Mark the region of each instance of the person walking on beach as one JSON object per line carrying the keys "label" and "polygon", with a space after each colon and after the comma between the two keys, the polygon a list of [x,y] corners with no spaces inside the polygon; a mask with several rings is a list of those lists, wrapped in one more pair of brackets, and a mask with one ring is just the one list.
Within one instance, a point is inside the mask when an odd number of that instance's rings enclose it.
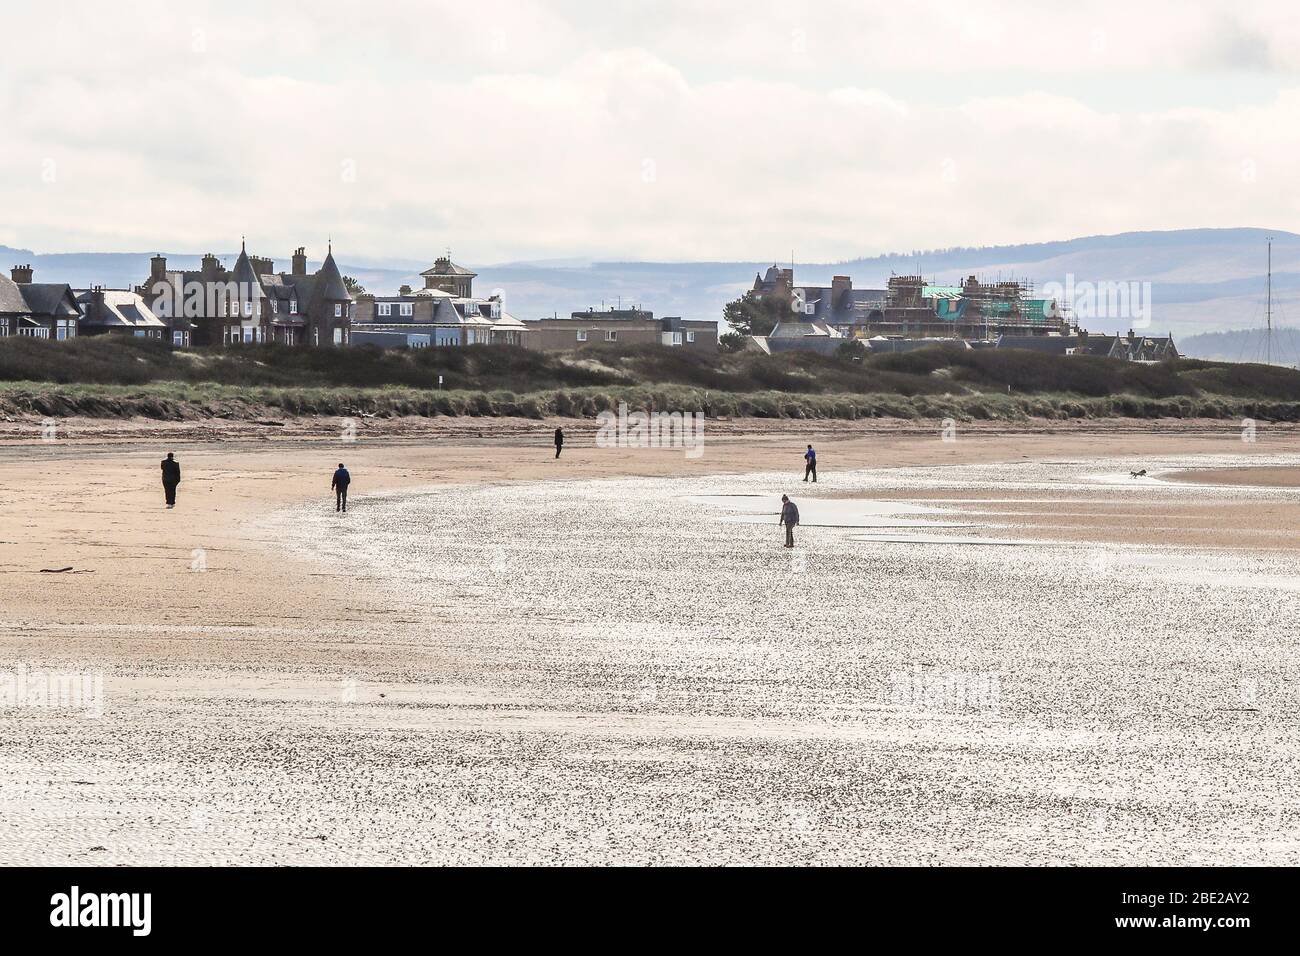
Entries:
{"label": "person walking on beach", "polygon": [[816,466],[816,452],[810,443],[804,456],[806,463],[805,476],[804,481],[807,482],[810,474],[813,483],[817,483]]}
{"label": "person walking on beach", "polygon": [[339,463],[338,469],[334,473],[331,486],[336,492],[336,512],[347,513],[347,494],[350,481],[350,475],[343,463]]}
{"label": "person walking on beach", "polygon": [[166,507],[170,509],[175,507],[176,489],[181,480],[181,471],[179,463],[174,457],[174,453],[169,452],[161,464],[162,481],[165,494]]}
{"label": "person walking on beach", "polygon": [[793,527],[799,523],[799,512],[797,506],[787,496],[782,495],[782,508],[778,524],[784,524],[786,531],[786,541],[784,547],[789,548],[794,548]]}
{"label": "person walking on beach", "polygon": [[557,427],[554,434],[555,456],[557,460],[560,456],[564,441],[564,437],[562,429]]}

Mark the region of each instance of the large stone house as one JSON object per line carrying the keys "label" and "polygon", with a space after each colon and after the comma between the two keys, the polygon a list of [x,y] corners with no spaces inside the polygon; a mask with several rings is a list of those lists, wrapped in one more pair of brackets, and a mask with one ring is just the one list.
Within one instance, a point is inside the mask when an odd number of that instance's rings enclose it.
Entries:
{"label": "large stone house", "polygon": [[0,274],[0,336],[18,335],[44,339],[65,340],[76,337],[81,311],[71,287],[66,284],[33,282],[33,271],[30,265],[13,267],[10,278]]}
{"label": "large stone house", "polygon": [[276,273],[271,259],[249,256],[243,245],[232,269],[227,270],[215,255],[205,254],[197,271],[169,271],[164,256],[153,256],[149,279],[140,290],[149,308],[172,327],[173,338],[186,322],[192,327],[192,345],[214,346],[269,342],[295,346],[343,346],[350,342],[354,305],[330,249],[320,269],[309,275],[304,247],[294,251],[291,273]]}
{"label": "large stone house", "polygon": [[353,328],[355,344],[372,344],[394,347],[455,347],[479,344],[524,345],[528,326],[505,311],[500,295],[478,298],[473,295],[473,272],[455,264],[447,256],[438,258],[432,268],[421,273],[426,287],[413,291],[405,285],[396,296],[362,294],[357,298],[355,322]]}

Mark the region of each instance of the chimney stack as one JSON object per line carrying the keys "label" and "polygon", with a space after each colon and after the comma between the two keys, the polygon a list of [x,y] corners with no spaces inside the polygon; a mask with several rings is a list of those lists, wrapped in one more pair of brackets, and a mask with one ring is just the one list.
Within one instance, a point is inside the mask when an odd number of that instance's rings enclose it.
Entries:
{"label": "chimney stack", "polygon": [[218,277],[220,269],[220,262],[215,255],[208,253],[203,256],[200,270],[201,278],[205,281],[213,281]]}
{"label": "chimney stack", "polygon": [[294,251],[292,258],[292,274],[295,276],[307,276],[307,258],[305,254],[305,247],[300,247]]}
{"label": "chimney stack", "polygon": [[31,284],[33,276],[33,267],[29,264],[22,266],[16,265],[12,267],[11,274],[12,281],[18,284]]}
{"label": "chimney stack", "polygon": [[156,282],[165,281],[166,267],[166,258],[160,253],[151,258],[151,266],[150,277],[152,282]]}
{"label": "chimney stack", "polygon": [[847,295],[852,289],[852,281],[850,276],[833,276],[832,281],[832,308],[838,309],[843,307]]}

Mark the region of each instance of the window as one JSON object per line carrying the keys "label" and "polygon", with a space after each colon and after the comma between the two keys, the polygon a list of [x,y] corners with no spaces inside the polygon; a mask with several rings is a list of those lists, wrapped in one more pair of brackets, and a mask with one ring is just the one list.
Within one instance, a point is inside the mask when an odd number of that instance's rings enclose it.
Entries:
{"label": "window", "polygon": [[185,333],[182,331],[173,331],[172,336],[172,342],[173,346],[185,346]]}
{"label": "window", "polygon": [[271,300],[272,314],[278,314],[278,300]]}
{"label": "window", "polygon": [[0,320],[0,337],[9,336],[9,329],[8,320]]}
{"label": "window", "polygon": [[696,333],[693,331],[686,331],[686,343],[694,343]]}
{"label": "window", "polygon": [[339,327],[335,327],[333,331],[333,338],[335,346],[343,344],[343,329]]}
{"label": "window", "polygon": [[334,314],[336,318],[341,318],[343,313],[342,312],[342,304],[336,302],[334,309]]}
{"label": "window", "polygon": [[609,342],[613,342],[617,340],[617,331],[613,330],[606,330],[604,336],[605,341]]}
{"label": "window", "polygon": [[401,303],[399,307],[400,316],[409,317],[413,316],[413,303]]}
{"label": "window", "polygon": [[319,345],[319,328],[314,326],[313,330],[313,345]]}
{"label": "window", "polygon": [[378,314],[381,316],[391,316],[391,303],[380,303],[378,306]]}
{"label": "window", "polygon": [[295,298],[291,298],[289,310],[291,314],[297,314],[298,310],[298,300]]}
{"label": "window", "polygon": [[65,340],[76,336],[75,320],[57,319],[56,336],[57,340]]}
{"label": "window", "polygon": [[584,330],[579,330],[576,334],[576,338],[578,342],[583,342],[587,341],[587,332]]}
{"label": "window", "polygon": [[251,317],[253,313],[253,304],[251,300],[243,302],[244,308],[243,316]]}

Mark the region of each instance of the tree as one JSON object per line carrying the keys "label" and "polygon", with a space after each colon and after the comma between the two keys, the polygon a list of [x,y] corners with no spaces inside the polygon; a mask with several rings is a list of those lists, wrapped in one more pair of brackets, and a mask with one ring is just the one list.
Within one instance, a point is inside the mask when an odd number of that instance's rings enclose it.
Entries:
{"label": "tree", "polygon": [[836,350],[836,357],[840,359],[860,361],[866,355],[868,350],[866,345],[860,339],[852,338],[841,343]]}
{"label": "tree", "polygon": [[751,291],[724,306],[724,320],[737,334],[762,336],[769,334],[777,323],[794,317],[790,309],[788,301],[775,296],[758,297]]}
{"label": "tree", "polygon": [[350,294],[357,295],[364,294],[366,291],[358,280],[350,276],[344,275],[342,279],[345,288]]}
{"label": "tree", "polygon": [[723,333],[719,338],[719,345],[724,351],[731,352],[738,352],[743,350],[748,340],[748,336],[735,332]]}

